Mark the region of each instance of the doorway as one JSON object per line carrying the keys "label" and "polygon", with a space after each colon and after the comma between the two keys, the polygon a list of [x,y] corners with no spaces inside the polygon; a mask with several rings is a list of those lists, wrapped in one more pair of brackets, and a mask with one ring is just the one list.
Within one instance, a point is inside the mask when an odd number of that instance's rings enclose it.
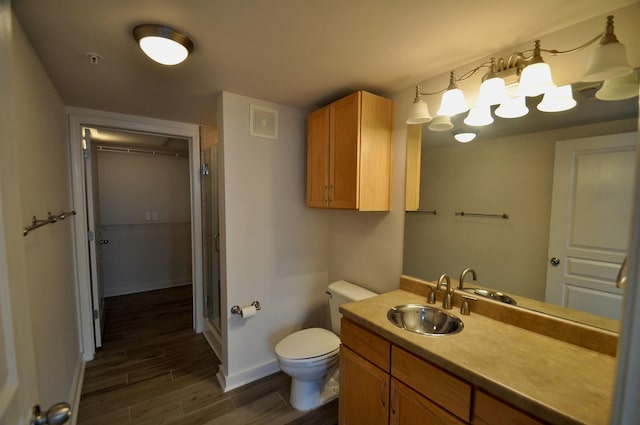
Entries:
{"label": "doorway", "polygon": [[[83,148],[83,128],[109,129],[144,135],[162,135],[166,141],[170,138],[183,139],[188,146],[189,213],[190,223],[187,231],[190,235],[191,273],[193,300],[193,329],[199,333],[204,329],[202,265],[202,230],[201,211],[199,130],[196,125],[75,108],[68,108],[73,199],[75,208],[78,214],[74,223],[77,293],[80,314],[83,357],[86,362],[92,360],[95,354],[95,334],[94,304],[92,296],[91,263],[89,253],[86,248],[89,237],[88,217],[85,181],[83,166],[84,157]],[[149,223],[157,216],[160,222],[160,211],[149,208]],[[147,210],[143,210],[142,217],[146,220]]]}

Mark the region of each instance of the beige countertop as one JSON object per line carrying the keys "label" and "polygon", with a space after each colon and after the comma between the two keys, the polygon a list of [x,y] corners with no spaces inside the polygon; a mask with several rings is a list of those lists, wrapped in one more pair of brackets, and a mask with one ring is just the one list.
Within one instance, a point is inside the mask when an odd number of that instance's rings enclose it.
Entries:
{"label": "beige countertop", "polygon": [[608,424],[617,361],[614,357],[517,327],[473,312],[468,316],[459,314],[459,307],[449,311],[464,321],[464,330],[456,334],[440,336],[420,335],[398,328],[386,319],[386,312],[393,306],[410,303],[425,304],[425,297],[400,289],[370,299],[342,305],[340,309],[344,317],[380,335],[395,344],[431,362],[521,409],[553,424]]}

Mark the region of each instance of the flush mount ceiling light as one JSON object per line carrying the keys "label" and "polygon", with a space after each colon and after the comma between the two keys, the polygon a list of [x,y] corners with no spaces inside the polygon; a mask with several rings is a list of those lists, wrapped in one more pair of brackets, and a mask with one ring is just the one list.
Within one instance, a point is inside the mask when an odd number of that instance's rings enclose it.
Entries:
{"label": "flush mount ceiling light", "polygon": [[193,50],[194,46],[193,42],[185,35],[166,26],[153,24],[144,24],[136,26],[133,30],[133,35],[143,52],[153,60],[164,65],[175,65],[184,61]]}
{"label": "flush mount ceiling light", "polygon": [[[438,116],[451,116],[470,110],[464,100],[464,93],[457,87],[457,83],[468,79],[483,69],[488,70],[482,79],[476,106],[471,109],[463,123],[474,126],[487,125],[493,121],[490,106],[500,105],[494,112],[496,116],[503,118],[517,118],[528,114],[525,98],[545,95],[538,106],[539,110],[547,112],[559,112],[572,108],[576,104],[569,86],[559,88],[554,84],[550,67],[543,61],[542,52],[556,56],[570,54],[581,51],[599,41],[598,47],[594,49],[588,61],[584,81],[605,81],[596,98],[603,100],[622,100],[638,93],[637,75],[630,76],[627,82],[621,79],[634,71],[627,62],[625,47],[617,39],[614,33],[613,16],[608,16],[605,31],[580,46],[564,51],[542,48],[540,40],[535,40],[533,49],[512,53],[507,60],[494,58],[483,63],[458,77],[451,71],[448,88],[432,93],[422,93],[416,85],[416,95],[407,123],[416,124],[428,122],[432,120],[423,96],[442,94],[441,106],[438,111]],[[434,125],[432,130],[437,131],[438,126]]]}

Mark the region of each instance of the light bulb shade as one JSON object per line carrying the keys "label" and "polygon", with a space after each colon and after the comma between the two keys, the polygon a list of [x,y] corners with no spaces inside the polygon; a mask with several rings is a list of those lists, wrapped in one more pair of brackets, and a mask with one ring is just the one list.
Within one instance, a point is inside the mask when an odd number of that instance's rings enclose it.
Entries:
{"label": "light bulb shade", "polygon": [[450,117],[445,115],[446,116],[436,116],[430,124],[428,128],[432,131],[437,131],[437,132],[450,130],[454,127],[451,121]]}
{"label": "light bulb shade", "polygon": [[556,85],[553,82],[549,65],[543,62],[538,62],[526,66],[521,73],[519,85],[516,95],[519,96],[535,97],[545,93],[545,92]]}
{"label": "light bulb shade", "polygon": [[586,72],[582,78],[583,81],[600,81],[624,76],[634,71],[627,62],[625,46],[621,43],[617,42],[613,42],[598,46],[591,54],[588,60]]}
{"label": "light bulb shade", "polygon": [[150,24],[136,26],[133,30],[133,34],[143,52],[150,58],[159,63],[166,65],[175,65],[184,61],[193,50],[193,42],[185,35],[165,26]]}
{"label": "light bulb shade", "polygon": [[443,95],[441,101],[441,105],[437,113],[439,115],[443,115],[452,116],[461,113],[465,112],[469,109],[466,105],[463,92],[457,88],[447,90]]}
{"label": "light bulb shade", "polygon": [[491,110],[489,105],[478,105],[470,110],[468,116],[464,119],[464,123],[471,126],[484,126],[492,124],[494,120],[491,114]]}
{"label": "light bulb shade", "polygon": [[454,133],[454,137],[458,142],[462,143],[466,143],[470,142],[475,139],[476,135],[476,133],[470,132],[460,132],[455,134]]}
{"label": "light bulb shade", "polygon": [[480,87],[479,95],[477,105],[499,105],[507,99],[507,92],[504,80],[498,77],[494,77],[483,81]]}
{"label": "light bulb shade", "polygon": [[416,98],[410,109],[408,118],[406,121],[407,124],[420,124],[429,122],[433,119],[430,114],[429,109],[427,103],[420,98]]}
{"label": "light bulb shade", "polygon": [[526,101],[525,97],[515,97],[509,99],[501,104],[495,111],[496,116],[509,119],[522,117],[528,114],[529,110],[526,105]]}
{"label": "light bulb shade", "polygon": [[546,92],[541,102],[538,104],[537,109],[544,112],[558,112],[568,110],[576,106],[576,102],[573,97],[572,88],[570,84],[550,89]]}
{"label": "light bulb shade", "polygon": [[639,95],[638,75],[636,69],[629,74],[618,78],[605,80],[601,88],[595,93],[595,97],[600,100],[611,101],[622,100],[631,98]]}

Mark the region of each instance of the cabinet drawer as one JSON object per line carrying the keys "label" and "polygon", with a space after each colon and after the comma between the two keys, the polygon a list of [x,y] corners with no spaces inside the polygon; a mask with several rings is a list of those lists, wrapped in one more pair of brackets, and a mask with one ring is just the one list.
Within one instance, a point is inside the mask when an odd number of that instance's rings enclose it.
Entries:
{"label": "cabinet drawer", "polygon": [[403,382],[434,402],[460,418],[466,422],[470,422],[471,400],[472,388],[470,384],[416,356],[396,346],[392,346],[391,375]]}
{"label": "cabinet drawer", "polygon": [[383,370],[389,373],[390,363],[390,342],[352,322],[343,318],[341,321],[341,340],[342,344],[350,348]]}
{"label": "cabinet drawer", "polygon": [[512,406],[482,391],[476,391],[474,417],[473,423],[476,425],[497,425],[501,424],[522,425],[540,425],[545,423],[535,419],[527,414]]}

